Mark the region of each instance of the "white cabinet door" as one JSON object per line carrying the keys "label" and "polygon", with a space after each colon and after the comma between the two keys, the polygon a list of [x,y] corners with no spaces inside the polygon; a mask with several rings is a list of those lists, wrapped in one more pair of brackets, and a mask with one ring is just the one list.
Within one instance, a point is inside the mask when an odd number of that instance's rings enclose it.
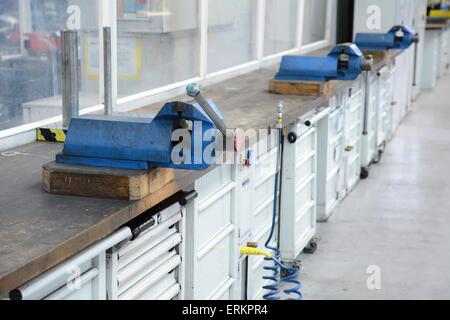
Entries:
{"label": "white cabinet door", "polygon": [[428,62],[422,65],[422,81],[421,85],[423,90],[432,90],[436,85],[437,79],[438,57],[438,38],[440,31],[436,30],[427,30],[425,39],[424,60]]}
{"label": "white cabinet door", "polygon": [[194,188],[198,193],[198,198],[186,207],[187,211],[186,220],[186,257],[185,261],[186,267],[186,299],[203,300],[234,299],[238,295],[239,233],[236,213],[237,185],[236,166],[224,164],[218,167],[200,179],[195,183]]}
{"label": "white cabinet door", "polygon": [[315,127],[307,127],[302,123],[297,124],[287,132],[297,135],[297,139],[293,144],[285,140],[284,154],[282,186],[280,224],[280,248],[282,252],[282,258],[295,260],[311,240],[316,231],[316,207],[317,141],[317,131]]}
{"label": "white cabinet door", "polygon": [[390,66],[386,66],[378,72],[379,81],[377,91],[378,98],[377,109],[378,107],[377,114],[378,121],[377,126],[377,146],[380,150],[390,137],[391,125],[391,104],[393,100],[393,72],[395,72],[394,68]]}
{"label": "white cabinet door", "polygon": [[317,221],[327,221],[340,202],[345,196],[346,192],[344,183],[345,178],[344,159],[345,135],[345,111],[346,91],[334,97],[330,101],[330,107],[331,111],[329,116],[320,121],[317,126]]}
{"label": "white cabinet door", "polygon": [[[277,171],[277,159],[279,150],[277,146],[269,145],[267,140],[263,140],[257,145],[259,146],[254,165],[252,167],[252,173],[251,208],[252,215],[251,222],[251,226],[252,234],[251,241],[256,243],[260,249],[266,250],[265,245],[269,237],[272,226],[274,203],[275,178]],[[268,281],[263,279],[264,276],[270,276],[271,272],[263,269],[272,262],[265,261],[263,257],[248,257],[247,284],[247,298],[250,300],[262,300],[265,293],[263,286],[268,285]],[[277,231],[270,245],[274,247],[278,246]],[[270,142],[278,141],[274,135],[267,138]],[[270,147],[261,148],[262,144]],[[279,229],[276,226],[275,230]]]}
{"label": "white cabinet door", "polygon": [[369,80],[370,84],[368,93],[364,92],[364,93],[369,95],[368,99],[367,114],[363,114],[363,123],[365,123],[365,129],[363,125],[362,143],[361,166],[367,169],[371,164],[376,155],[377,149],[377,123],[378,85],[378,77],[374,74],[370,74],[370,78]]}
{"label": "white cabinet door", "polygon": [[423,72],[422,67],[424,59],[425,39],[425,32],[427,9],[427,0],[415,0],[415,15],[414,20],[413,27],[419,35],[419,42],[417,45],[417,53],[415,71],[415,78],[413,77],[413,90],[412,97],[414,101],[419,95],[421,90],[422,76]]}
{"label": "white cabinet door", "polygon": [[360,180],[361,168],[361,149],[363,122],[363,111],[364,93],[360,79],[349,88],[346,104],[345,133],[345,153],[344,153],[346,184],[347,192],[350,192]]}

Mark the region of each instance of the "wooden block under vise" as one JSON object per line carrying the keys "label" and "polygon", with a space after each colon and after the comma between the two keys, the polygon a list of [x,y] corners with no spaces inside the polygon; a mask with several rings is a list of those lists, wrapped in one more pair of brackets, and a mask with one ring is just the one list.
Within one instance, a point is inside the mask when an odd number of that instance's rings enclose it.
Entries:
{"label": "wooden block under vise", "polygon": [[269,92],[271,93],[285,95],[315,96],[323,95],[330,98],[333,94],[333,81],[316,82],[310,81],[283,81],[272,79],[269,83]]}
{"label": "wooden block under vise", "polygon": [[174,180],[175,174],[173,169],[168,169],[160,168],[147,171],[140,171],[90,167],[61,164],[55,162],[51,162],[43,166],[42,177],[42,186],[45,191],[52,194],[111,199],[122,200],[139,200],[159,190],[170,182]]}
{"label": "wooden block under vise", "polygon": [[392,50],[383,51],[367,50],[368,51],[363,51],[364,56],[369,56],[370,54],[373,58],[375,63],[381,62],[387,65],[390,65],[392,62],[394,55]]}

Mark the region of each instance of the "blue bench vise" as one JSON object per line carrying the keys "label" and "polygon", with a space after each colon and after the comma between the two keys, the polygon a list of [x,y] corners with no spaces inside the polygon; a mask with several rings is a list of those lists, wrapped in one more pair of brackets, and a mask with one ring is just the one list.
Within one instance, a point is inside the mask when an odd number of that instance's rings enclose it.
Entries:
{"label": "blue bench vise", "polygon": [[[168,168],[192,170],[206,170],[214,160],[204,159],[203,155],[206,148],[215,149],[215,138],[210,141],[203,141],[204,134],[209,130],[216,129],[216,125],[199,105],[180,102],[171,102],[164,105],[157,115],[153,118],[124,117],[114,116],[94,116],[73,118],[69,126],[67,136],[62,153],[56,156],[56,163],[85,166],[135,170],[148,170],[154,168]],[[172,141],[173,132],[178,129],[187,130],[190,134],[190,141]],[[186,143],[190,154],[183,154],[176,148],[181,142]],[[217,118],[223,121],[221,113],[212,102],[208,101],[210,107],[215,113]],[[173,162],[173,153],[178,153],[175,158],[182,160]],[[202,150],[195,150],[195,146],[200,149],[200,145]],[[201,152],[201,159],[198,159]]]}
{"label": "blue bench vise", "polygon": [[356,45],[349,43],[337,45],[328,55],[323,57],[307,56],[284,56],[281,62],[280,69],[274,79],[278,81],[315,81],[319,82],[333,80],[340,80],[351,81],[357,79],[360,74],[364,71],[371,71],[372,59],[364,57],[363,54]]}
{"label": "blue bench vise", "polygon": [[386,51],[391,49],[402,50],[408,49],[411,45],[419,42],[419,36],[414,30],[407,26],[402,25],[398,25],[391,28],[389,32],[385,34],[373,33],[357,33],[355,40],[355,44],[362,50]]}

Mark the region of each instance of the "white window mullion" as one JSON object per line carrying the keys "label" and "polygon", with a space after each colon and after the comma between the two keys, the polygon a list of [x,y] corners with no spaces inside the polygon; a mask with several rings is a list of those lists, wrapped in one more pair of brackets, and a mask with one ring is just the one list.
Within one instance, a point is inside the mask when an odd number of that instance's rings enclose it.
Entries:
{"label": "white window mullion", "polygon": [[266,4],[266,0],[257,0],[257,18],[256,35],[257,33],[256,40],[256,44],[257,60],[260,61],[263,59],[264,55],[264,51],[265,29],[265,20]]}
{"label": "white window mullion", "polygon": [[23,38],[24,34],[30,33],[32,32],[31,19],[31,0],[20,0],[19,3],[19,14],[20,24],[21,52],[24,56],[25,54],[25,41],[21,38]]}
{"label": "white window mullion", "polygon": [[331,34],[332,26],[331,26],[333,19],[332,14],[333,16],[333,5],[334,5],[331,0],[328,0],[327,3],[326,23],[325,41],[326,40],[327,41],[327,45],[330,45],[331,43]]}
{"label": "white window mullion", "polygon": [[[308,44],[304,44],[303,38],[304,33],[303,26],[301,28],[301,37],[300,44],[301,42],[300,52],[303,54],[311,51],[318,50],[331,45],[332,22],[333,20],[333,5],[332,0],[326,0],[326,11],[325,30],[324,39],[313,43]],[[301,0],[301,15],[304,20],[305,18],[305,0]]]}
{"label": "white window mullion", "polygon": [[208,70],[208,4],[209,0],[199,0],[200,6],[199,19],[200,17],[200,77],[204,79],[207,75]]}
{"label": "white window mullion", "polygon": [[116,107],[118,96],[118,52],[117,54],[118,49],[118,45],[117,18],[117,0],[109,1],[110,5],[110,20],[111,34],[112,66],[112,110],[114,111]]}
{"label": "white window mullion", "polygon": [[98,102],[103,105],[104,95],[104,86],[103,63],[103,31],[105,16],[106,15],[105,10],[105,0],[98,0],[98,54],[99,68],[98,66],[99,74],[99,80],[98,84],[99,88],[99,93]]}

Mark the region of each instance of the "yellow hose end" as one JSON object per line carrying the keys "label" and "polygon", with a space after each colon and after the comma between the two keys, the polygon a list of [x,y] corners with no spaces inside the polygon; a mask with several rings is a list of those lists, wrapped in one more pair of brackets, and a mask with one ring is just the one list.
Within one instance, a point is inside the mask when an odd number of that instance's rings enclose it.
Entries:
{"label": "yellow hose end", "polygon": [[263,256],[267,258],[272,258],[272,255],[267,252],[256,248],[244,247],[240,249],[240,253],[243,255],[254,256]]}

